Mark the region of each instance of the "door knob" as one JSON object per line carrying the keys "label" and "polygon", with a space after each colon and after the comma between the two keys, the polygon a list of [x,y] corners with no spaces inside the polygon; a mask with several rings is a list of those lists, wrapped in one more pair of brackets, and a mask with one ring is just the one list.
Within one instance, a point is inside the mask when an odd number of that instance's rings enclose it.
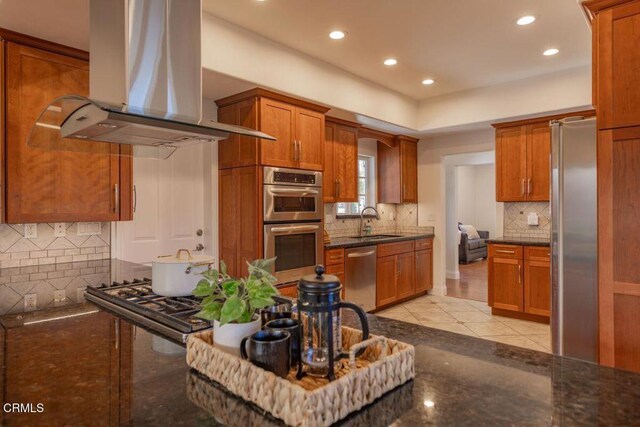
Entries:
{"label": "door knob", "polygon": [[205,248],[203,244],[202,243],[198,243],[195,249],[197,251],[201,251]]}
{"label": "door knob", "polygon": [[198,229],[196,232],[197,237],[198,236],[202,236],[203,235],[203,231],[202,229]]}

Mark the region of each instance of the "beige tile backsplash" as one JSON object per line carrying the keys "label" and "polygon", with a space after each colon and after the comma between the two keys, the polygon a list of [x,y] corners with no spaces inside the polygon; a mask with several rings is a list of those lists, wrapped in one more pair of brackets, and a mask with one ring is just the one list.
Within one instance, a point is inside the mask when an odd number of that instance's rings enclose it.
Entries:
{"label": "beige tile backsplash", "polygon": [[31,239],[24,238],[24,226],[20,224],[0,224],[0,268],[6,268],[25,267],[61,263],[91,261],[110,258],[110,223],[106,222],[101,224],[101,235],[78,235],[78,223],[66,223],[66,237],[54,237],[54,224],[44,223],[37,224],[37,238]]}
{"label": "beige tile backsplash", "polygon": [[[376,208],[380,214],[381,220],[370,219],[374,234],[394,233],[403,232],[433,232],[433,227],[418,227],[417,204],[377,204]],[[336,218],[335,204],[325,204],[325,216],[328,215],[334,219],[332,223],[325,223],[325,229],[331,238],[335,238],[353,236],[359,233],[360,218],[340,219]]]}
{"label": "beige tile backsplash", "polygon": [[[551,219],[550,204],[547,202],[516,202],[512,203],[504,203],[504,237],[515,238],[524,238],[528,237],[537,238],[550,238],[551,224]],[[538,214],[539,220],[539,225],[535,226],[531,226],[527,224],[527,216],[530,212],[534,212]]]}

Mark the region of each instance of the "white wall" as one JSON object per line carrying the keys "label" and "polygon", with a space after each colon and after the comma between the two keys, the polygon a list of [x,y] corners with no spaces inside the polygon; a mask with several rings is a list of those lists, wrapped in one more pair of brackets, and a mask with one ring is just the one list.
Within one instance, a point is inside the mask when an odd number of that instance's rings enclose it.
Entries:
{"label": "white wall", "polygon": [[202,25],[202,64],[203,68],[307,99],[334,107],[380,119],[402,126],[413,128],[416,122],[418,107],[418,102],[391,90],[347,72],[337,67],[275,42],[264,37],[203,12]]}
{"label": "white wall", "polygon": [[[453,134],[421,140],[418,144],[418,226],[435,226],[434,251],[434,294],[446,294],[446,257],[444,252],[446,235],[446,192],[445,184],[448,180],[450,186],[455,179],[444,180],[448,168],[449,174],[455,176],[455,164],[446,168],[444,161],[447,155],[467,153],[490,152],[494,149],[494,132],[492,128],[488,127],[482,130]],[[448,257],[458,256],[454,253]],[[451,186],[449,192],[453,190]]]}
{"label": "white wall", "polygon": [[458,92],[424,100],[420,103],[417,122],[414,127],[422,131],[429,131],[455,128],[474,124],[487,123],[513,118],[525,117],[549,113],[591,108],[591,66],[587,66],[488,87]]}
{"label": "white wall", "polygon": [[496,237],[502,234],[502,229],[498,235],[497,219],[498,205],[495,196],[495,163],[490,164],[472,165],[461,165],[456,167],[457,171],[457,221],[467,224],[473,225],[479,230],[489,231],[491,237]]}

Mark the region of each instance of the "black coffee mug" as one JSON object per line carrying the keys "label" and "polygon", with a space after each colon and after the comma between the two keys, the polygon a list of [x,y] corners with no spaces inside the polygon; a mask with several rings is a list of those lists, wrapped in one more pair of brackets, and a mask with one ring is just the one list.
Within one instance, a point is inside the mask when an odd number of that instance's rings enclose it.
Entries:
{"label": "black coffee mug", "polygon": [[289,318],[280,318],[268,322],[264,327],[265,330],[286,331],[290,333],[291,337],[290,347],[291,349],[291,365],[296,367],[300,360],[300,328],[298,320]]}
{"label": "black coffee mug", "polygon": [[289,303],[280,303],[274,305],[263,308],[261,311],[262,326],[266,325],[270,321],[275,319],[288,318],[292,318],[292,305]]}
{"label": "black coffee mug", "polygon": [[281,377],[286,377],[290,371],[291,365],[290,345],[291,337],[289,332],[281,330],[261,330],[248,337],[243,338],[240,345],[240,352],[243,359],[251,361],[252,363]]}

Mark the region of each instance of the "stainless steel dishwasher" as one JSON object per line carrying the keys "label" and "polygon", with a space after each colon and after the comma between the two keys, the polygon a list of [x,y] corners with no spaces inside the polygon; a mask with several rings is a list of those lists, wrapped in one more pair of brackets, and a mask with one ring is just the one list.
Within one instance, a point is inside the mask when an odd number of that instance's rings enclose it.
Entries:
{"label": "stainless steel dishwasher", "polygon": [[357,304],[362,307],[366,312],[376,308],[376,268],[377,246],[373,246],[359,247],[346,250],[345,297],[346,300]]}

